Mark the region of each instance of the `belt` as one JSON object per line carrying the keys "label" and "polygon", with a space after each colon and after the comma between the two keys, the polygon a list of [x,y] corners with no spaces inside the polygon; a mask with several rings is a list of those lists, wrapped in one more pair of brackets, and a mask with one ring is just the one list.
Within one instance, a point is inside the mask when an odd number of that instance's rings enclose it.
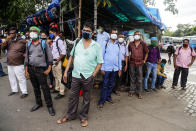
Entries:
{"label": "belt", "polygon": [[58,61],[58,59],[53,59],[53,61]]}
{"label": "belt", "polygon": [[40,67],[36,66],[28,65],[28,67],[40,69],[43,68],[47,68],[45,67]]}

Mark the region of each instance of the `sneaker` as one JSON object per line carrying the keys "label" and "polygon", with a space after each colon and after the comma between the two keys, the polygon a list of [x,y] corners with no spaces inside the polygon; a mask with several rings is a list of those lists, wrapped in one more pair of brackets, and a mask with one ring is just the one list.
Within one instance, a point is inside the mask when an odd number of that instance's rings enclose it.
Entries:
{"label": "sneaker", "polygon": [[55,90],[54,90],[50,93],[59,93],[59,91]]}
{"label": "sneaker", "polygon": [[150,92],[150,90],[148,89],[144,89],[145,92]]}
{"label": "sneaker", "polygon": [[28,96],[28,94],[22,94],[21,96],[21,100],[22,99]]}
{"label": "sneaker", "polygon": [[186,87],[182,87],[182,90],[186,91],[187,88]]}
{"label": "sneaker", "polygon": [[175,89],[176,89],[176,85],[175,87],[174,85],[170,88]]}
{"label": "sneaker", "polygon": [[154,88],[150,90],[153,90],[151,91],[157,92],[157,89]]}
{"label": "sneaker", "polygon": [[64,95],[59,94],[53,99],[60,99],[64,97]]}
{"label": "sneaker", "polygon": [[166,89],[166,87],[165,86],[161,86],[161,88]]}

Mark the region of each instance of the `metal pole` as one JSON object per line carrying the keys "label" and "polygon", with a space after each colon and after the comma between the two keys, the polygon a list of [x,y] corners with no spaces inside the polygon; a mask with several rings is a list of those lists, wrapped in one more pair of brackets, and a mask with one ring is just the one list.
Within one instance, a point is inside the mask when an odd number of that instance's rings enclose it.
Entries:
{"label": "metal pole", "polygon": [[94,0],[94,31],[96,34],[97,30],[97,0]]}
{"label": "metal pole", "polygon": [[82,0],[79,0],[79,13],[78,26],[78,38],[80,38],[81,26],[81,19],[82,5]]}

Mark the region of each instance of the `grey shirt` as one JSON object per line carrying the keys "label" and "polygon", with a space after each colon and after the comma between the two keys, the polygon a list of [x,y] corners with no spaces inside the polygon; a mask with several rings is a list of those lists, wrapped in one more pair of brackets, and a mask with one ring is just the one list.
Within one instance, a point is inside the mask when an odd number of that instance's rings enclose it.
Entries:
{"label": "grey shirt", "polygon": [[41,45],[41,41],[40,43],[36,45],[32,44],[28,47],[27,45],[26,54],[25,61],[25,65],[29,65],[39,67],[45,67],[48,65],[46,64],[51,65],[53,64],[53,58],[51,50],[47,43],[46,44],[45,54],[44,52]]}

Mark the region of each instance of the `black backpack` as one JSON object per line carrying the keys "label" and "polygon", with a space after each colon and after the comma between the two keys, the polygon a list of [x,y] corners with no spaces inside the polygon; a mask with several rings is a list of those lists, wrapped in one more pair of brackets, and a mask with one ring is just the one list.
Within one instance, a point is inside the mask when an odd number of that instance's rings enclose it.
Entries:
{"label": "black backpack", "polygon": [[171,44],[169,47],[168,45],[167,52],[169,53],[173,53],[171,54],[175,53],[175,50],[173,46]]}

